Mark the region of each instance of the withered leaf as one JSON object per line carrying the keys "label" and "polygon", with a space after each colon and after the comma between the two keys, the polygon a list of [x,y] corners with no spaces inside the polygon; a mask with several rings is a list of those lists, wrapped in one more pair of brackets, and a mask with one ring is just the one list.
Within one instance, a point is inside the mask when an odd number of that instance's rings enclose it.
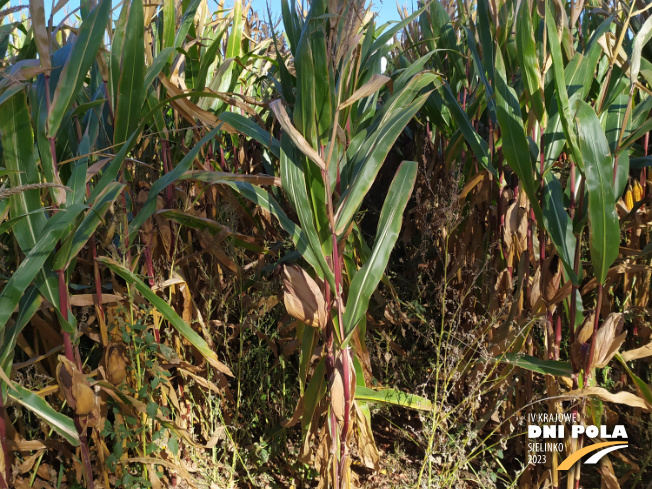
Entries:
{"label": "withered leaf", "polygon": [[324,328],[327,320],[326,307],[322,292],[319,286],[304,270],[297,266],[284,266],[284,303],[289,314],[293,317],[313,327]]}

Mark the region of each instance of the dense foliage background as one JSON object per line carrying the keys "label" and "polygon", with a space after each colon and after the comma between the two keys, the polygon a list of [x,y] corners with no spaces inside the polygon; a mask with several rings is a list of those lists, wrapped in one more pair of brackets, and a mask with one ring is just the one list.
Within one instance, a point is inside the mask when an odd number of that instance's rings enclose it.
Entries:
{"label": "dense foliage background", "polygon": [[[46,18],[43,0],[16,7],[0,2],[0,487],[72,488],[77,487],[397,487],[646,488],[652,474],[651,182],[648,178],[652,99],[652,10],[645,0],[634,2],[496,0],[432,1],[398,13],[397,21],[379,26],[363,0],[281,1],[282,21],[272,26],[270,12],[255,12],[242,1],[216,7],[206,0],[88,1],[56,23],[67,2],[57,1]],[[563,451],[533,460],[526,435],[528,415],[573,413],[587,425],[625,425],[630,445],[603,458],[599,465],[556,470],[563,459],[600,438],[563,439]]]}

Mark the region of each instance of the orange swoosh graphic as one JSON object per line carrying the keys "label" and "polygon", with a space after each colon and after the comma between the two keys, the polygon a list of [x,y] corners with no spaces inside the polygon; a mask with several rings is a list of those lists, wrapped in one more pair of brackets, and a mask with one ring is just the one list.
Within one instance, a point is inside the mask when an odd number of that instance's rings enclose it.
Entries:
{"label": "orange swoosh graphic", "polygon": [[562,462],[558,467],[557,471],[567,470],[571,468],[577,461],[585,455],[594,451],[607,447],[615,445],[622,445],[628,443],[624,441],[617,441],[615,442],[605,442],[599,443],[584,447],[571,455]]}

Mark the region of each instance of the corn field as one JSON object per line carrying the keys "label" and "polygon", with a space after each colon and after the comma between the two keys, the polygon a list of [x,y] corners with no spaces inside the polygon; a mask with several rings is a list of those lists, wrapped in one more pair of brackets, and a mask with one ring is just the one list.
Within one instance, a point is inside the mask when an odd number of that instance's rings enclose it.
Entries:
{"label": "corn field", "polygon": [[82,0],[81,5],[33,0],[23,6],[0,2],[0,488],[394,488],[649,489],[652,476],[652,182],[648,168],[652,163],[652,3],[587,0],[432,0],[397,9],[394,21],[380,25],[367,0],[282,0],[260,12],[244,1],[170,0]]}

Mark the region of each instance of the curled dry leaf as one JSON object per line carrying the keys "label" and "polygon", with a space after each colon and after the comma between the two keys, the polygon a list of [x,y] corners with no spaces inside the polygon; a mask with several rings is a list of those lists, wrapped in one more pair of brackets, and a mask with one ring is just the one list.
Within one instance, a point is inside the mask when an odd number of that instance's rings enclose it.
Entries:
{"label": "curled dry leaf", "polygon": [[510,256],[511,256],[513,250],[514,242],[513,238],[516,233],[516,230],[518,226],[518,213],[517,202],[515,199],[507,208],[505,215],[505,220],[503,234],[503,238],[505,246],[507,249]]}
{"label": "curled dry leaf", "polygon": [[517,221],[516,234],[516,244],[519,255],[527,250],[528,217],[530,206],[525,192],[519,192],[518,199]]}
{"label": "curled dry leaf", "polygon": [[326,171],[326,164],[319,154],[293,125],[280,99],[270,102],[270,107],[280,124],[282,128],[292,141],[301,151],[304,154],[322,170]]}
{"label": "curled dry leaf", "polygon": [[652,342],[633,350],[629,350],[622,353],[622,357],[624,361],[631,361],[652,356]]}
{"label": "curled dry leaf", "polygon": [[385,85],[389,84],[392,81],[390,77],[383,75],[375,74],[369,81],[359,88],[345,101],[340,104],[339,111],[353,104],[362,98],[367,97],[375,93]]}
{"label": "curled dry leaf", "polygon": [[506,268],[500,272],[496,280],[496,283],[494,289],[494,296],[492,301],[492,305],[499,307],[506,300],[507,296],[512,290],[513,286],[512,279],[512,275],[509,269]]}
{"label": "curled dry leaf", "polygon": [[594,314],[590,314],[583,322],[577,334],[576,339],[579,343],[588,343],[591,339],[595,318]]}
{"label": "curled dry leaf", "polygon": [[121,344],[111,343],[105,349],[104,361],[108,380],[114,385],[120,385],[126,378],[126,358]]}
{"label": "curled dry leaf", "polygon": [[84,416],[89,415],[96,405],[95,398],[95,394],[84,376],[73,362],[61,355],[58,356],[59,362],[56,372],[56,377],[60,387],[68,403],[77,415]]}
{"label": "curled dry leaf", "polygon": [[626,336],[626,332],[622,332],[624,323],[624,315],[621,313],[611,313],[607,318],[602,327],[598,329],[595,338],[596,343],[593,364],[591,367],[603,368],[610,362],[624,341]]}
{"label": "curled dry leaf", "polygon": [[344,394],[344,389],[342,375],[340,370],[336,368],[333,373],[330,391],[331,403],[331,408],[337,419],[340,423],[344,418],[345,405]]}
{"label": "curled dry leaf", "polygon": [[602,481],[601,487],[605,489],[621,489],[618,479],[615,474],[612,464],[608,457],[603,457],[600,461],[600,468],[598,469],[602,476],[601,483]]}
{"label": "curled dry leaf", "polygon": [[584,368],[589,348],[588,344],[591,339],[593,330],[594,316],[593,314],[587,316],[577,331],[575,338],[575,340],[571,346],[571,353],[570,358],[573,369],[574,372],[578,372]]}
{"label": "curled dry leaf", "polygon": [[375,470],[379,470],[379,454],[374,440],[370,423],[358,403],[354,401],[353,408],[355,410],[356,424],[355,434],[359,455],[362,461],[367,468]]}
{"label": "curled dry leaf", "polygon": [[284,266],[284,303],[289,314],[293,317],[311,326],[321,328],[325,327],[327,318],[326,311],[326,306],[320,286],[304,270],[297,266]]}
{"label": "curled dry leaf", "polygon": [[579,398],[591,396],[595,396],[601,399],[601,400],[613,403],[622,404],[632,407],[640,408],[645,411],[652,411],[652,406],[647,405],[644,399],[630,392],[622,391],[614,394],[603,388],[599,387],[588,387],[586,388],[574,390],[560,396],[563,398]]}
{"label": "curled dry leaf", "polygon": [[541,296],[540,286],[541,282],[541,269],[542,268],[538,267],[534,274],[532,281],[529,295],[528,299],[528,303],[530,307],[530,309],[534,309]]}
{"label": "curled dry leaf", "polygon": [[559,288],[562,272],[561,262],[557,254],[552,254],[545,259],[542,269],[540,289],[542,293],[542,297],[545,303],[548,304],[552,302]]}

